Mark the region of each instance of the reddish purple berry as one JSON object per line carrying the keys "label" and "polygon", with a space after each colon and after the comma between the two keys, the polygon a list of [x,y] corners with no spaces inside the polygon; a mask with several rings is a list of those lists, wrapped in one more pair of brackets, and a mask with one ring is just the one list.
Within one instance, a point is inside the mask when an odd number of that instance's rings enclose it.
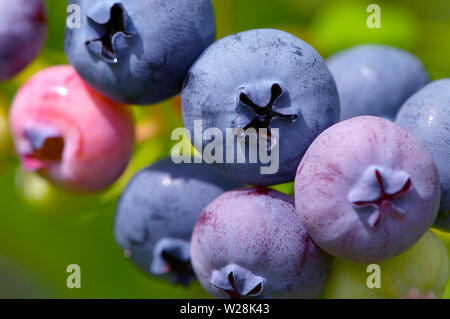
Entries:
{"label": "reddish purple berry", "polygon": [[191,256],[193,268],[201,284],[213,295],[232,298],[265,297],[290,297],[313,298],[321,291],[332,259],[318,247],[307,233],[296,215],[293,197],[265,188],[241,188],[223,194],[205,208],[194,229],[191,245]]}

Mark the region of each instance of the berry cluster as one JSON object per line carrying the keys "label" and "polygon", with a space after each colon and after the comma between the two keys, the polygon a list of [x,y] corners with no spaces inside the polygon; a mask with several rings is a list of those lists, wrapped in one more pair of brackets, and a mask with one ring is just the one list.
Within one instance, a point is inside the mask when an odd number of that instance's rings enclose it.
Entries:
{"label": "berry cluster", "polygon": [[[135,174],[123,192],[117,207],[114,231],[116,240],[126,256],[148,274],[186,285],[196,278],[213,296],[233,298],[268,297],[313,298],[324,292],[326,297],[378,297],[393,298],[431,296],[441,297],[449,276],[447,251],[429,227],[450,231],[450,78],[431,82],[423,64],[409,52],[386,46],[366,45],[342,51],[325,61],[313,47],[289,33],[272,29],[257,29],[231,35],[215,42],[215,18],[210,0],[149,1],[133,0],[69,0],[70,4],[80,6],[82,15],[80,27],[66,29],[65,51],[71,65],[48,68],[34,75],[17,93],[12,105],[9,120],[16,150],[25,170],[35,172],[61,188],[78,193],[92,193],[107,189],[123,174],[134,151],[135,127],[131,111],[125,104],[154,104],[181,93],[183,122],[192,143],[200,153],[215,140],[214,162],[190,163],[192,157],[178,165],[168,157]],[[35,57],[45,38],[45,10],[41,0],[33,0],[27,11],[18,10],[24,0],[0,3],[0,43],[14,43],[0,58],[0,81],[12,77]],[[377,264],[384,271],[380,290],[374,292],[364,285],[367,264]],[[18,19],[13,36],[21,40],[11,41],[1,31],[9,21],[2,18]],[[270,174],[262,173],[265,152],[277,161],[278,169]],[[267,187],[294,181],[293,194],[287,195]],[[31,39],[29,28],[37,32]],[[221,134],[210,134],[212,128]]]}

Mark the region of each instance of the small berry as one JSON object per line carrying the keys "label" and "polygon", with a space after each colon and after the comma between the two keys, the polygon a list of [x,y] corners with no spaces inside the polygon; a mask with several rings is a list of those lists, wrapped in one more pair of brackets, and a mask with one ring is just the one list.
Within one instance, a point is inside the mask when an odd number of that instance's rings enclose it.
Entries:
{"label": "small berry", "polygon": [[85,84],[71,66],[58,66],[46,69],[36,74],[23,85],[15,96],[10,113],[10,122],[15,145],[24,169],[30,171],[35,171],[55,184],[69,190],[84,192],[91,192],[103,190],[115,182],[125,169],[133,151],[134,139],[134,125],[132,116],[127,108],[100,95]]}
{"label": "small berry", "polygon": [[435,226],[444,230],[450,231],[450,79],[443,79],[431,83],[411,97],[402,107],[397,116],[396,123],[411,132],[418,140],[429,152],[438,168],[441,186],[441,192],[440,211]]}
{"label": "small berry", "polygon": [[115,234],[116,240],[125,253],[135,264],[146,272],[154,276],[168,277],[175,283],[181,283],[187,285],[194,277],[191,267],[189,250],[192,231],[195,223],[205,206],[225,191],[242,186],[221,176],[207,164],[175,164],[169,157],[150,166],[136,174],[127,187],[122,195],[117,208],[115,226]]}

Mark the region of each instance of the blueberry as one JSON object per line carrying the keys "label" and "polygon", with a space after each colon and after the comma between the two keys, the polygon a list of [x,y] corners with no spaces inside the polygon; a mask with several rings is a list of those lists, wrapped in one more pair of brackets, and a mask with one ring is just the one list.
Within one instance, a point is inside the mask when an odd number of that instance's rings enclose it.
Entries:
{"label": "blueberry", "polygon": [[296,215],[293,197],[263,187],[236,189],[223,194],[206,207],[196,224],[193,232],[191,248],[192,264],[198,279],[205,289],[215,296],[236,299],[255,297],[284,297],[313,298],[322,290],[332,259],[318,247],[307,233]]}
{"label": "blueberry", "polygon": [[106,96],[122,103],[153,104],[180,93],[183,80],[189,68],[207,46],[215,40],[215,22],[213,8],[210,0],[101,0],[70,0],[69,4],[80,5],[82,15],[81,28],[66,28],[65,51],[70,62],[90,85]]}
{"label": "blueberry", "polygon": [[341,120],[363,115],[371,115],[384,117],[393,120],[401,106],[409,97],[429,82],[429,77],[422,63],[413,55],[406,51],[392,47],[381,45],[360,45],[337,53],[327,60],[328,66],[335,79],[340,96],[341,108]]}
{"label": "blueberry", "polygon": [[47,19],[46,8],[45,3],[41,0],[16,0],[12,1],[0,1],[0,82],[7,80],[21,71],[31,62],[36,58],[44,45],[47,33],[47,27],[46,23]]}
{"label": "blueberry", "polygon": [[[226,175],[247,184],[258,185],[272,185],[292,181],[295,176],[295,171],[306,149],[319,133],[339,120],[339,99],[334,81],[323,59],[311,46],[292,35],[279,30],[267,29],[252,30],[229,36],[211,45],[189,71],[185,81],[182,93],[182,107],[184,123],[190,134],[194,147],[206,147],[210,141],[195,133],[195,124],[202,120],[201,134],[212,128],[217,128],[223,136],[223,146],[226,142],[227,131],[231,133],[231,141],[236,145],[232,149],[224,146],[223,155],[214,165]],[[238,149],[244,147],[247,151],[251,148],[249,138],[241,138],[243,130],[253,130],[253,134],[260,138],[259,149],[266,148],[272,156],[277,148],[279,169],[267,174],[261,172],[261,168],[267,166],[261,159],[252,161],[250,155],[246,154],[244,163],[237,161]],[[278,137],[274,138],[275,128],[279,130]]]}
{"label": "blueberry", "polygon": [[427,150],[409,132],[390,121],[372,116],[361,116],[338,123],[321,134],[313,143],[300,163],[295,181],[296,209],[305,228],[318,245],[331,255],[358,262],[377,262],[397,256],[411,247],[427,230],[433,224],[438,211],[440,195],[439,178],[437,168]]}
{"label": "blueberry", "polygon": [[240,185],[224,178],[206,164],[174,164],[171,159],[167,158],[148,167],[137,174],[126,188],[118,204],[115,223],[115,237],[119,245],[137,266],[152,275],[157,276],[170,277],[174,283],[181,283],[187,285],[194,277],[191,269],[189,249],[192,230],[197,219],[206,205],[222,193]]}
{"label": "blueberry", "polygon": [[448,231],[450,230],[450,124],[450,79],[443,79],[431,83],[411,97],[402,107],[397,116],[396,123],[410,131],[425,147],[429,152],[437,165],[439,173],[441,186],[441,194],[440,211],[435,226]]}

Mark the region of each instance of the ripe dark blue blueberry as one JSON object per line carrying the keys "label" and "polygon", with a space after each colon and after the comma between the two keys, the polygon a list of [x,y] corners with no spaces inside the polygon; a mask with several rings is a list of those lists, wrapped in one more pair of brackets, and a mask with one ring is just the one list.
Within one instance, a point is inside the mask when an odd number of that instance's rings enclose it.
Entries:
{"label": "ripe dark blue blueberry", "polygon": [[4,0],[0,2],[0,82],[5,81],[19,72],[23,69],[33,60],[34,60],[41,50],[45,42],[47,33],[46,16],[46,10],[45,3],[41,0],[18,0],[10,1]]}
{"label": "ripe dark blue blueberry", "polygon": [[363,115],[374,115],[393,120],[401,106],[409,97],[429,82],[429,77],[421,61],[409,52],[392,47],[381,45],[361,45],[337,53],[327,60],[329,68],[335,79],[340,96],[341,108],[341,120]]}
{"label": "ripe dark blue blueberry", "polygon": [[115,238],[119,245],[137,266],[152,275],[170,277],[174,283],[188,284],[193,278],[190,262],[190,256],[189,251],[191,235],[194,225],[205,206],[223,192],[241,186],[224,178],[206,164],[175,164],[168,158],[152,165],[138,173],[132,180],[124,192],[117,207],[115,226]]}
{"label": "ripe dark blue blueberry", "polygon": [[431,83],[411,97],[403,106],[399,112],[396,119],[396,123],[410,131],[429,152],[438,168],[441,186],[441,191],[440,212],[436,221],[435,226],[448,231],[450,230],[450,79],[443,79]]}
{"label": "ripe dark blue blueberry", "polygon": [[81,28],[66,28],[65,52],[70,62],[88,83],[106,96],[122,103],[153,104],[177,94],[181,91],[182,82],[189,68],[208,45],[215,41],[215,22],[213,8],[210,0],[101,0],[70,0],[69,3],[79,5],[81,9]]}
{"label": "ripe dark blue blueberry", "polygon": [[205,289],[215,296],[236,299],[255,297],[274,297],[315,298],[320,292],[325,282],[332,259],[317,246],[305,230],[296,214],[293,197],[262,187],[257,188],[243,188],[230,191],[220,196],[205,208],[194,228],[191,247],[192,264],[198,279]]}
{"label": "ripe dark blue blueberry", "polygon": [[[231,130],[231,136],[236,146],[232,149],[224,146],[222,163],[215,162],[215,166],[226,175],[247,184],[256,185],[272,185],[292,181],[302,156],[313,140],[324,130],[339,120],[339,98],[333,78],[321,56],[308,44],[292,35],[283,31],[270,29],[258,29],[232,35],[218,41],[209,47],[190,70],[186,78],[182,94],[182,106],[184,123],[190,134],[194,146],[207,146],[210,141],[195,133],[195,124],[202,120],[201,134],[212,128],[216,128],[223,134],[223,145],[226,145],[227,130]],[[249,154],[245,155],[245,163],[237,163],[237,149],[243,145],[249,151],[249,139],[240,139],[240,131],[254,128],[254,134],[268,141],[268,149],[279,147],[279,170],[270,174],[262,174],[260,168],[266,166],[260,159],[251,162]],[[279,129],[278,142],[274,138],[275,129]],[[259,148],[264,147],[264,143],[260,143]],[[234,157],[234,161],[227,160]]]}

